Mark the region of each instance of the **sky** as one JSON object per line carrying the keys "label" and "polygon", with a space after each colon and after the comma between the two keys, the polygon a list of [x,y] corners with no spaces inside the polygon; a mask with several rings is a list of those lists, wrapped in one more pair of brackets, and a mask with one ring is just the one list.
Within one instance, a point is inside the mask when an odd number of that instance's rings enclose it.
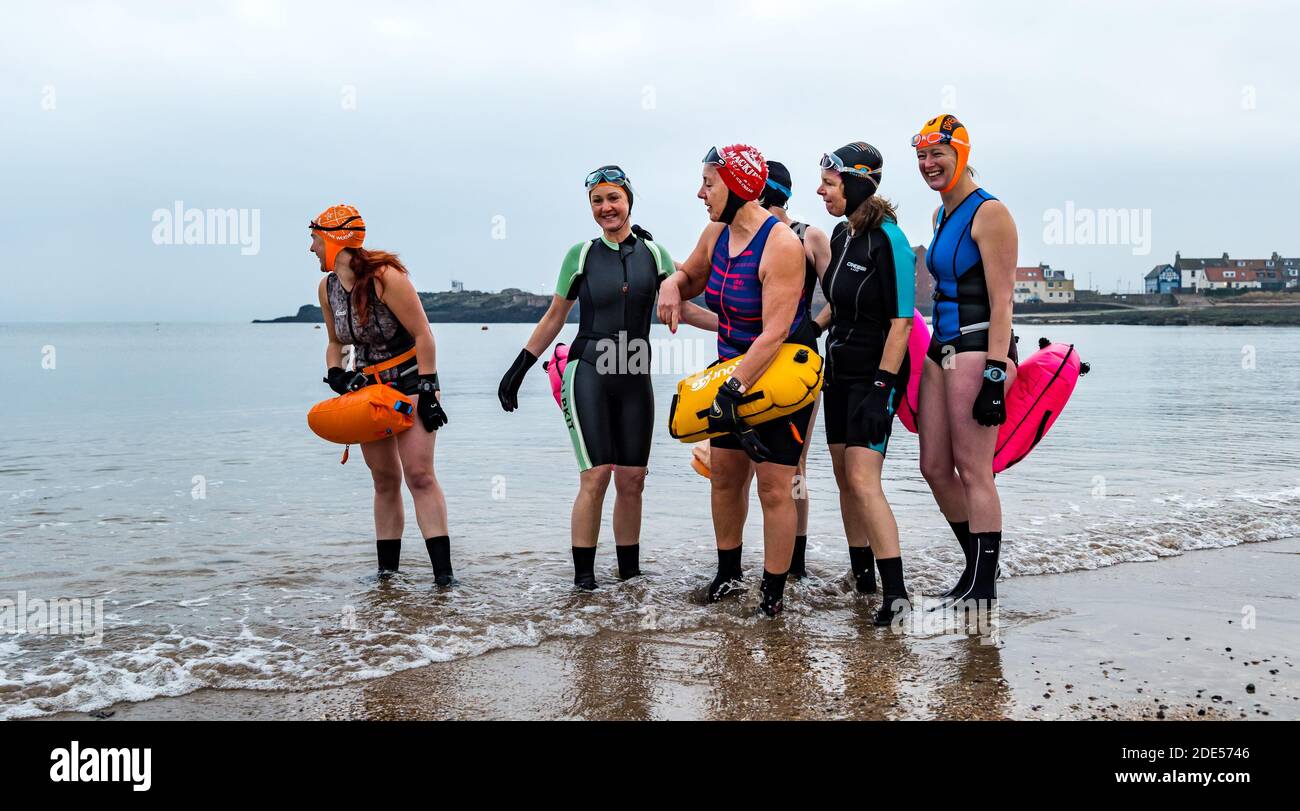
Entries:
{"label": "sky", "polygon": [[[936,197],[919,178],[909,137],[930,117],[950,111],[967,124],[980,185],[1007,204],[1019,226],[1021,265],[1047,263],[1100,290],[1139,290],[1144,272],[1174,256],[1300,256],[1300,236],[1291,207],[1300,134],[1300,85],[1289,67],[1300,10],[1286,3],[1198,2],[719,2],[467,3],[244,0],[183,4],[145,1],[13,3],[0,30],[0,176],[7,187],[0,209],[8,233],[0,321],[244,321],[288,314],[315,300],[320,265],[308,251],[308,222],[331,203],[355,204],[368,222],[367,246],[400,253],[420,290],[446,290],[455,279],[471,289],[550,291],[567,247],[596,235],[581,181],[595,166],[618,162],[633,180],[634,218],[680,259],[692,248],[706,220],[698,190],[701,159],[711,145],[746,141],[792,169],[791,215],[829,230],[834,223],[815,194],[820,155],[856,139],[876,144],[886,158],[881,193],[898,205],[901,226],[913,244],[928,244]],[[208,213],[233,210],[247,228],[208,231]],[[167,229],[177,205],[203,219],[204,230]]]}

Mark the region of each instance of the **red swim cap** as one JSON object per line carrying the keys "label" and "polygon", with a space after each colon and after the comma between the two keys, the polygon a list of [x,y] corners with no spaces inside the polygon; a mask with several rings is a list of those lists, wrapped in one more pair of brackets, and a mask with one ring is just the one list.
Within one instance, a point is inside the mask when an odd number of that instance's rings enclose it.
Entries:
{"label": "red swim cap", "polygon": [[761,153],[754,147],[744,144],[734,144],[729,146],[711,148],[703,162],[715,166],[725,186],[745,201],[757,200],[764,189],[768,174],[767,164]]}

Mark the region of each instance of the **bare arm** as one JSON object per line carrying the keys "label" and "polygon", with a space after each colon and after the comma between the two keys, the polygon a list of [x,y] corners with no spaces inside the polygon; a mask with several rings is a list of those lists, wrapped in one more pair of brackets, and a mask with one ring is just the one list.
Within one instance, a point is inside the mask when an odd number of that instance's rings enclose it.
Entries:
{"label": "bare arm", "polygon": [[759,378],[775,358],[779,347],[787,338],[800,301],[804,279],[803,250],[798,238],[785,226],[777,225],[771,232],[760,263],[759,276],[762,287],[762,309],[763,329],[733,373],[748,389]]}
{"label": "bare arm", "polygon": [[991,200],[980,206],[972,225],[972,237],[978,246],[983,264],[990,303],[990,315],[988,359],[1006,362],[1011,339],[1014,280],[1015,269],[1018,256],[1018,237],[1015,224],[1006,206],[999,201]]}
{"label": "bare arm", "polygon": [[684,301],[681,305],[681,322],[706,331],[717,332],[718,328],[718,318],[717,314],[690,301]]}
{"label": "bare arm", "polygon": [[342,353],[344,345],[335,332],[332,310],[328,300],[327,277],[321,280],[318,291],[319,300],[325,323],[328,336],[328,341],[326,355],[326,368],[342,367]]}
{"label": "bare arm", "polygon": [[[831,259],[831,249],[829,236],[821,229],[814,227],[809,227],[805,235],[804,244],[806,254],[812,261],[819,280],[823,278]],[[831,317],[830,304],[826,304],[815,316],[814,321],[823,331],[829,326]]]}
{"label": "bare arm", "polygon": [[677,270],[661,283],[657,308],[659,320],[675,332],[679,323],[683,321],[682,302],[686,302],[703,292],[710,272],[710,254],[723,227],[721,223],[710,223],[703,231],[695,247],[685,261],[676,264]]}
{"label": "bare arm", "polygon": [[575,303],[576,302],[554,294],[551,304],[535,328],[524,347],[535,357],[541,357],[561,331]]}
{"label": "bare arm", "polygon": [[913,324],[912,318],[891,318],[890,328],[882,354],[879,368],[892,374],[897,374],[900,369],[908,348],[909,339]]}
{"label": "bare arm", "polygon": [[392,312],[409,334],[414,338],[419,374],[435,374],[437,370],[436,351],[434,339],[425,311],[413,284],[407,274],[384,269],[376,276],[376,295]]}

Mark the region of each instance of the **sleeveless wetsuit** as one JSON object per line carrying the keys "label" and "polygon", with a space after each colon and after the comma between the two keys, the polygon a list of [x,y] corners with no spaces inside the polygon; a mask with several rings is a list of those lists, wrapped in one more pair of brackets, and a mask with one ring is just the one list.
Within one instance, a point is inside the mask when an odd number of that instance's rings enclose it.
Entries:
{"label": "sleeveless wetsuit", "polygon": [[[815,316],[812,312],[814,290],[819,282],[814,262],[810,259],[805,250],[805,282],[803,292],[806,318],[810,320]],[[806,244],[806,236],[809,225],[798,221],[792,221],[789,226],[798,238],[802,244]]]}
{"label": "sleeveless wetsuit", "polygon": [[[926,355],[941,365],[945,354],[973,351],[987,352],[991,308],[982,257],[971,233],[975,214],[985,201],[998,199],[978,187],[949,214],[940,207],[937,224],[926,258],[927,268],[934,279],[932,339]],[[1014,362],[1015,349],[1013,337],[1009,351]]]}
{"label": "sleeveless wetsuit", "polygon": [[[711,259],[711,272],[705,288],[706,306],[718,315],[719,327],[717,343],[720,360],[726,360],[745,353],[762,332],[762,289],[758,273],[763,252],[772,227],[780,221],[771,215],[737,257],[730,256],[730,226],[725,227],[718,237]],[[756,433],[771,453],[771,463],[794,466],[798,464],[814,404],[810,404],[795,413],[755,426]],[[798,343],[817,349],[806,302],[800,300],[786,341]],[[740,442],[730,434],[709,440],[712,447],[741,450]]]}
{"label": "sleeveless wetsuit", "polygon": [[[408,351],[414,347],[414,339],[388,307],[379,300],[372,279],[371,284],[368,316],[364,328],[354,309],[350,292],[344,288],[336,273],[331,272],[326,279],[327,298],[331,311],[335,334],[342,341],[354,347],[356,369],[380,363]],[[379,382],[392,383],[405,395],[413,395],[419,379],[417,358],[413,358],[378,374]]]}
{"label": "sleeveless wetsuit", "polygon": [[654,412],[649,334],[660,281],[673,271],[672,261],[664,247],[631,235],[619,245],[602,237],[573,246],[564,259],[555,294],[579,303],[579,329],[564,372],[561,402],[576,457],[582,470],[608,464],[637,467],[647,466],[653,430]]}
{"label": "sleeveless wetsuit", "polygon": [[[852,236],[847,221],[836,226],[831,238],[832,258],[822,282],[823,292],[832,310],[827,342],[827,375],[823,394],[826,410],[825,430],[828,444],[866,447],[885,455],[890,434],[879,444],[871,444],[854,414],[869,392],[880,364],[893,318],[911,318],[914,310],[915,255],[905,235],[893,220],[885,220],[880,226]],[[905,355],[898,371],[891,401],[894,412],[906,392],[911,364]]]}

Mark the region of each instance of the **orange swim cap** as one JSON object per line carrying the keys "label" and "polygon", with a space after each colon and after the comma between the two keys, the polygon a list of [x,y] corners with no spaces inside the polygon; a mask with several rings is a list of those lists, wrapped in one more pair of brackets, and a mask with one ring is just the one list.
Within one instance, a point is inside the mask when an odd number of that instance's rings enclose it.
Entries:
{"label": "orange swim cap", "polygon": [[942,192],[948,192],[954,187],[965,172],[970,152],[970,138],[964,125],[953,115],[945,114],[929,120],[911,141],[915,149],[940,144],[947,144],[955,150],[957,158],[953,177]]}
{"label": "orange swim cap", "polygon": [[365,238],[365,223],[355,207],[344,204],[339,204],[328,208],[309,224],[310,229],[321,234],[325,245],[325,271],[333,271],[338,253],[344,248],[356,248],[362,246]]}

